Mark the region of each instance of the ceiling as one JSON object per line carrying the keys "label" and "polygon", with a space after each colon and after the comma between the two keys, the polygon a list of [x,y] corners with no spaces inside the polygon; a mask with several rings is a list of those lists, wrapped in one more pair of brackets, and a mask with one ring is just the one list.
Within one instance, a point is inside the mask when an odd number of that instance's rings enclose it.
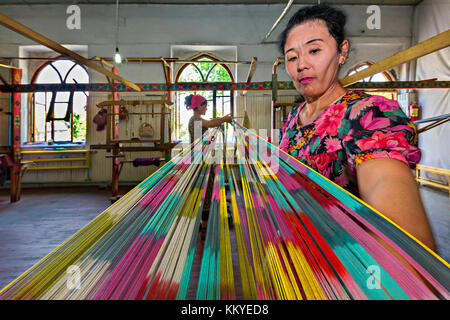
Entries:
{"label": "ceiling", "polygon": [[[204,5],[225,4],[249,4],[247,5],[256,4],[287,4],[289,0],[119,0],[119,4],[161,4],[184,5],[199,5],[206,4]],[[20,5],[65,4],[69,5],[74,4],[116,4],[116,0],[1,0],[0,5]],[[351,4],[368,5],[416,5],[423,0],[327,0],[326,2],[330,4],[347,5]],[[295,0],[293,4],[313,4],[318,3],[318,0]]]}

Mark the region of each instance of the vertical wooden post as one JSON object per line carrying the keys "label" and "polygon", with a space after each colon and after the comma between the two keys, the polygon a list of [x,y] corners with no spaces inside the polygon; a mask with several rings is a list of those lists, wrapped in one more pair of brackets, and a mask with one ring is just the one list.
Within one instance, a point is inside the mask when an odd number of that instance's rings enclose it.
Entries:
{"label": "vertical wooden post", "polygon": [[275,61],[272,68],[272,83],[271,81],[272,88],[272,92],[271,113],[271,120],[270,137],[273,144],[274,142],[274,138],[273,133],[276,127],[276,104],[278,97],[278,88],[277,67],[280,62],[281,62],[281,58],[279,56]]}
{"label": "vertical wooden post", "polygon": [[[117,197],[119,192],[118,193],[119,181],[119,160],[118,156],[120,153],[120,148],[113,148],[112,151],[113,156],[112,161],[112,183],[111,181],[112,195],[113,197]],[[112,111],[114,114],[112,117],[112,129],[111,127],[112,135],[112,140],[115,141],[119,140],[119,105],[115,105],[112,107]],[[113,100],[118,102],[119,98],[119,94],[114,88],[113,93]],[[112,70],[114,74],[118,75],[119,71],[117,67],[113,67]],[[112,81],[116,84],[119,82],[116,80]]]}
{"label": "vertical wooden post", "polygon": [[165,129],[165,117],[166,107],[164,101],[166,99],[162,99],[164,100],[161,103],[161,112],[160,117],[161,115],[160,122],[160,146],[163,147],[165,143],[164,137]]}
{"label": "vertical wooden post", "polygon": [[167,93],[168,103],[171,104],[172,104],[172,91],[170,87],[171,85],[172,70],[171,67],[166,60],[162,57],[159,59],[161,59],[163,70],[165,76]]}
{"label": "vertical wooden post", "polygon": [[[106,126],[106,144],[108,145],[112,144],[112,135],[113,137],[112,130],[112,124],[114,120],[114,118],[108,115],[112,113],[113,107],[114,106],[106,106],[107,113]],[[113,96],[112,94],[108,94],[108,100],[113,100]]]}
{"label": "vertical wooden post", "polygon": [[167,108],[168,114],[168,143],[172,143],[172,110],[171,108]]}
{"label": "vertical wooden post", "polygon": [[213,119],[217,118],[217,105],[216,101],[217,97],[217,90],[213,90]]}
{"label": "vertical wooden post", "polygon": [[234,98],[235,98],[234,94],[234,90],[230,90],[230,111],[231,115],[234,119],[235,115],[234,110],[235,103],[233,102],[235,102]]}
{"label": "vertical wooden post", "polygon": [[[21,99],[21,94],[13,91],[12,96],[12,105],[11,109],[12,113],[11,134],[11,147],[12,153],[11,157],[13,160],[13,165],[11,168],[11,195],[10,201],[15,202],[20,200],[21,169]],[[22,76],[22,69],[12,69],[12,84],[20,84]]]}
{"label": "vertical wooden post", "polygon": [[[164,73],[166,81],[167,91],[167,104],[173,104],[172,95],[171,84],[172,74],[172,70],[170,66],[165,59],[161,57]],[[168,143],[172,143],[171,136],[172,132],[171,131],[171,118],[172,114],[170,109],[168,108],[167,107],[168,115],[168,119],[167,123],[168,127],[167,134],[168,132]],[[166,109],[165,101],[163,105],[164,113]],[[165,122],[165,114],[164,116],[164,124]],[[167,151],[166,149],[165,154],[165,156]]]}

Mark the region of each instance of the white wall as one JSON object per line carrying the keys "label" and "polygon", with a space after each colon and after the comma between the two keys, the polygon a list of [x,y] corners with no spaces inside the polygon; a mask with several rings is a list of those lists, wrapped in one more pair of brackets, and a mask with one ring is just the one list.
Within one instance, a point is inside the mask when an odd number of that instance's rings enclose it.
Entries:
{"label": "white wall", "polygon": [[[120,5],[119,48],[123,56],[169,57],[171,45],[233,45],[238,47],[237,59],[250,61],[253,56],[257,56],[259,61],[268,61],[273,62],[279,54],[276,44],[260,44],[263,38],[283,10],[284,5],[194,5],[190,6],[172,5]],[[114,51],[115,33],[115,6],[99,5],[81,5],[81,30],[67,30],[66,25],[66,5],[31,5],[29,6],[0,6],[1,12],[15,19],[36,31],[59,43],[68,44],[80,44],[89,46],[89,57],[96,56],[111,57]],[[413,8],[409,6],[384,6],[381,10],[381,30],[369,30],[366,26],[366,6],[341,6],[348,15],[348,34],[354,46],[350,62],[365,60],[377,61],[395,52],[401,47],[408,46],[411,37]],[[3,27],[0,30],[0,56],[17,56],[19,44],[34,44],[33,42]],[[121,74],[132,81],[146,80],[156,82],[164,79],[159,65],[145,68],[145,74],[137,67],[121,66]],[[254,76],[255,81],[270,80],[271,65],[259,65]],[[277,41],[279,34],[289,18],[300,6],[293,6],[279,26],[267,40]],[[238,70],[238,81],[245,81],[249,66],[241,66]],[[287,75],[280,70],[280,80],[288,80]],[[103,80],[103,76],[99,75],[99,80]]]}
{"label": "white wall", "polygon": [[[417,6],[415,13],[415,23],[418,27],[414,34],[415,42],[421,42],[434,36],[450,29],[450,23],[449,19],[450,11],[450,2],[447,0],[425,0]],[[449,146],[450,128],[450,123],[443,124],[424,132],[419,135],[419,145],[422,151],[422,159],[420,163],[426,165],[449,169],[450,167],[450,150]],[[419,81],[432,78],[438,78],[438,80],[446,81],[450,81],[450,49],[448,47],[417,59],[415,73],[415,79]],[[445,114],[450,113],[450,91],[447,89],[428,89],[424,90],[418,90],[418,99],[422,112],[422,119],[428,118]],[[420,128],[431,123],[427,123],[419,126]],[[444,182],[444,177],[433,177],[441,179]]]}
{"label": "white wall", "polygon": [[[280,55],[276,43],[260,44],[265,35],[284,9],[285,5],[194,5],[190,6],[172,5],[120,5],[119,49],[124,57],[170,57],[172,48],[182,45],[210,45],[236,47],[235,59],[249,61],[256,56],[259,62],[267,62],[258,65],[252,81],[271,81],[272,62]],[[67,30],[66,25],[66,5],[40,5],[0,6],[1,12],[59,43],[67,45],[72,44],[88,46],[88,56],[112,57],[115,45],[115,5],[81,5],[81,30]],[[376,62],[411,45],[413,6],[381,6],[381,30],[369,30],[366,26],[366,6],[341,6],[348,15],[348,34],[352,47],[349,59],[342,70],[342,75],[352,66],[367,60]],[[142,65],[129,63],[120,65],[120,75],[134,82],[165,82],[161,64],[146,64]],[[0,27],[0,56],[19,56],[19,46],[36,44],[34,42],[4,27]],[[105,165],[104,153],[100,152],[93,156],[93,169],[91,175],[94,180],[110,180],[110,161]],[[96,132],[91,120],[97,111],[92,100],[105,98],[105,94],[91,93],[91,106],[88,112],[88,143],[102,143],[103,136]],[[263,117],[269,117],[270,100],[261,98],[261,119],[255,119],[254,123],[262,125],[271,122]],[[144,178],[150,172],[143,170],[124,169],[122,179],[132,180]],[[274,42],[290,17],[301,6],[293,6],[290,11],[267,41]],[[249,65],[237,65],[235,81],[246,81]],[[105,77],[95,71],[90,71],[91,82],[106,82]],[[281,64],[278,70],[278,80],[285,81],[290,79]],[[407,67],[395,69],[401,80],[406,79],[409,71]],[[5,127],[1,121],[0,141],[4,141]],[[241,112],[242,99],[237,99],[237,114]],[[250,93],[261,96],[268,95],[270,91]],[[296,92],[286,91],[279,94],[292,95]],[[30,79],[22,79],[26,84]]]}

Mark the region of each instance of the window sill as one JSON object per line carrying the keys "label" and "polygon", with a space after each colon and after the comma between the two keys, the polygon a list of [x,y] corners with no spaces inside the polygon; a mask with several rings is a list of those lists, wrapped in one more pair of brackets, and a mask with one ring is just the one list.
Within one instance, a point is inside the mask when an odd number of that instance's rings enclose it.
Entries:
{"label": "window sill", "polygon": [[74,148],[85,147],[87,143],[83,142],[76,143],[70,142],[61,142],[57,143],[49,144],[46,142],[44,143],[26,143],[22,145],[23,150],[24,149],[31,148],[43,148],[49,150],[51,149],[60,150],[63,148]]}

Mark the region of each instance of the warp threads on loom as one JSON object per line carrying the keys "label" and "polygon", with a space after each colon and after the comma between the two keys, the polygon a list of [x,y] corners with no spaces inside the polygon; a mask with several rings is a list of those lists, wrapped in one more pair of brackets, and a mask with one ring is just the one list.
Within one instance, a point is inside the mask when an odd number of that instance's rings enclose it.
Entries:
{"label": "warp threads on loom", "polygon": [[[0,292],[1,299],[260,299],[448,299],[450,283],[449,264],[357,198],[258,136],[254,131],[248,130],[234,122],[232,127],[234,142],[226,141],[222,130],[210,129],[192,144],[199,152],[192,152],[189,147],[176,156]],[[207,231],[203,252],[197,248],[199,226],[211,170],[215,173]],[[74,265],[80,269],[80,286],[74,289],[67,286],[67,268]],[[417,274],[412,273],[378,241],[378,236],[414,268]],[[193,274],[195,255],[201,256],[199,276]],[[233,216],[233,231],[228,223],[228,215]],[[378,284],[375,288],[368,286],[368,281]]]}

